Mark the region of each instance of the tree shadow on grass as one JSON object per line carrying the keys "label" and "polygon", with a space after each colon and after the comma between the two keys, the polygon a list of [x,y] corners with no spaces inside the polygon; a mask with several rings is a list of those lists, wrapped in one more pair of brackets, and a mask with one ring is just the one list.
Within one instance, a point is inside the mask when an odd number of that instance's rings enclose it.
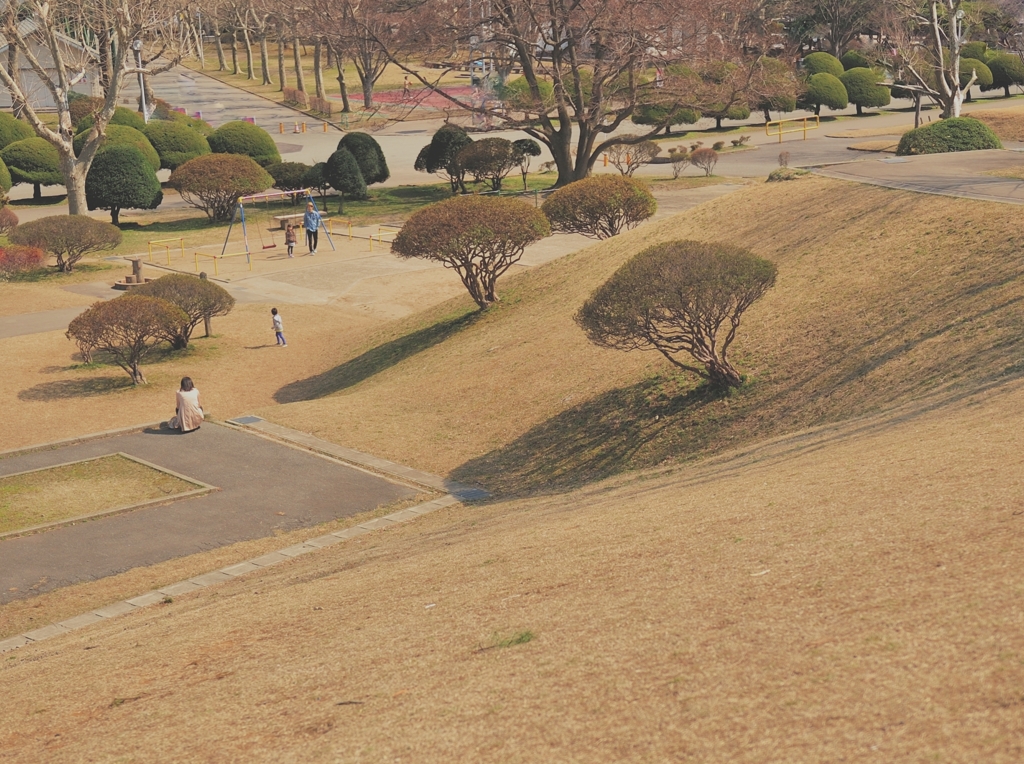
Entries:
{"label": "tree shadow on grass", "polygon": [[703,385],[693,387],[690,379],[675,377],[654,377],[631,386],[610,391],[565,411],[538,425],[511,443],[467,462],[455,469],[449,476],[456,481],[482,485],[496,494],[504,495],[565,490],[625,472],[655,465],[669,458],[698,450],[709,443],[720,425],[717,405],[729,395]]}
{"label": "tree shadow on grass", "polygon": [[441,343],[473,324],[481,315],[478,310],[464,315],[442,321],[378,346],[334,368],[320,374],[285,385],[274,394],[274,400],[279,403],[289,403],[320,398],[353,386],[415,355]]}
{"label": "tree shadow on grass", "polygon": [[36,385],[19,392],[17,397],[23,401],[40,402],[82,397],[91,397],[103,395],[127,388],[132,387],[131,379],[126,375],[109,376],[47,382]]}

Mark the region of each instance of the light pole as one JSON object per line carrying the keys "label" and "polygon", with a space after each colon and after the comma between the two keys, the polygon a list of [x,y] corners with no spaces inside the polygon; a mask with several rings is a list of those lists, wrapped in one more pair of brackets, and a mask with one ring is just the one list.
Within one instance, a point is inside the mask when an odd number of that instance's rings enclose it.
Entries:
{"label": "light pole", "polygon": [[145,91],[141,52],[142,44],[142,40],[136,39],[133,42],[131,47],[135,53],[140,91],[140,104],[144,122],[148,125],[149,117],[149,111]]}

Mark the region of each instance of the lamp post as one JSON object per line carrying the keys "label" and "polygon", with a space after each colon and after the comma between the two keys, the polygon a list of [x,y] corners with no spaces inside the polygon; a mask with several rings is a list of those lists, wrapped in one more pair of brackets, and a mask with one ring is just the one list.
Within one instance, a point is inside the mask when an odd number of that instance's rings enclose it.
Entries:
{"label": "lamp post", "polygon": [[136,38],[131,46],[135,54],[138,71],[138,76],[140,91],[140,104],[144,122],[148,125],[149,117],[149,109],[146,100],[141,50],[142,48],[142,41]]}

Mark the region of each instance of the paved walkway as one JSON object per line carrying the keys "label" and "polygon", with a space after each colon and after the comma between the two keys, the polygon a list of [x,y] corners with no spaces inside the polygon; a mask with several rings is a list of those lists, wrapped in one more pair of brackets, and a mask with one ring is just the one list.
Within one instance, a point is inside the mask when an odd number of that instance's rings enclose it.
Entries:
{"label": "paved walkway", "polygon": [[313,454],[224,425],[208,422],[198,431],[185,436],[156,428],[88,441],[55,449],[35,451],[0,459],[0,476],[112,453],[123,452],[221,489],[203,496],[0,541],[0,604],[75,583],[86,581],[245,540],[267,537],[278,531],[288,531],[368,511],[383,504],[414,496],[418,489]]}
{"label": "paved walkway", "polygon": [[1024,172],[1024,151],[990,150],[904,157],[889,155],[881,159],[868,159],[840,165],[815,168],[816,173],[830,177],[910,191],[1014,204],[1024,204],[1024,179],[993,176],[986,173],[1013,170]]}

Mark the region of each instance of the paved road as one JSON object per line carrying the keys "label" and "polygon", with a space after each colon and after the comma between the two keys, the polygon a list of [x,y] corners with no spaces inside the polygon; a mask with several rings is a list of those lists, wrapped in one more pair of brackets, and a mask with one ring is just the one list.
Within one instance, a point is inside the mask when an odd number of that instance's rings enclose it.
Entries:
{"label": "paved road", "polygon": [[205,423],[199,431],[184,435],[159,430],[139,432],[0,460],[0,476],[121,451],[222,489],[204,496],[56,529],[34,535],[0,541],[0,604],[82,581],[94,580],[131,569],[251,539],[256,539],[358,513],[416,494],[415,490],[224,425]]}
{"label": "paved road", "polygon": [[1024,180],[989,175],[985,173],[1017,169],[1024,172],[1024,153],[1018,151],[990,150],[947,154],[938,154],[909,157],[896,157],[889,155],[882,159],[868,159],[846,164],[818,168],[815,172],[830,177],[918,192],[1024,205]]}

